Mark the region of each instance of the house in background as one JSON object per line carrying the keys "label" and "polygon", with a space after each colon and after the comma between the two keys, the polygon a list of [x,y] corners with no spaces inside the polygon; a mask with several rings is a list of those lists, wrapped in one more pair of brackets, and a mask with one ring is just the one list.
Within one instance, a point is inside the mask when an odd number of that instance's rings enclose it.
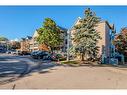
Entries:
{"label": "house in background", "polygon": [[42,50],[48,51],[49,49],[46,45],[42,44],[39,44],[37,41],[37,37],[39,36],[36,30],[33,35],[31,40],[30,41],[30,47],[29,47],[31,52],[35,51]]}
{"label": "house in background", "polygon": [[[114,25],[109,24],[108,21],[100,21],[102,22],[98,23],[97,27],[95,27],[96,31],[99,32],[102,39],[100,40],[99,41],[97,45],[97,46],[101,47],[99,49],[98,57],[103,57],[104,61],[108,63],[109,63],[110,58],[114,57],[115,51],[115,47],[112,42],[114,39],[115,32],[115,28]],[[76,32],[73,28],[70,32],[70,37],[73,38],[74,37],[74,33]],[[76,22],[75,25],[81,24],[80,23],[80,19],[82,18],[79,17]],[[70,46],[76,45],[75,44],[71,39],[70,41]]]}
{"label": "house in background", "polygon": [[21,46],[20,51],[23,52],[30,52],[30,47],[29,49],[30,43],[30,42],[32,38],[31,36],[27,36],[26,38],[21,38],[20,45]]}

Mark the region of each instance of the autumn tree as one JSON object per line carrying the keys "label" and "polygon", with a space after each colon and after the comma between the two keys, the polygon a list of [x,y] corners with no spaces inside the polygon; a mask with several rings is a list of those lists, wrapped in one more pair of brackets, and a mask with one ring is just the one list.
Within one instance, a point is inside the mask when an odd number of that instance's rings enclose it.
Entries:
{"label": "autumn tree", "polygon": [[20,46],[20,42],[16,41],[12,41],[14,42],[11,42],[10,47],[12,49],[20,49],[21,45]]}
{"label": "autumn tree", "polygon": [[54,22],[51,18],[45,18],[45,19],[41,28],[37,29],[37,31],[39,35],[37,39],[37,40],[40,44],[44,44],[48,46],[49,47],[50,47],[52,53],[53,51],[55,48],[55,47],[59,47],[61,43],[62,42],[63,42],[61,38],[60,37],[60,29],[58,28],[56,22],[55,24],[55,20]]}
{"label": "autumn tree", "polygon": [[115,48],[116,46],[116,51],[119,52],[119,53],[124,55],[127,56],[127,27],[125,27],[121,29],[120,33],[115,36],[114,42]]}

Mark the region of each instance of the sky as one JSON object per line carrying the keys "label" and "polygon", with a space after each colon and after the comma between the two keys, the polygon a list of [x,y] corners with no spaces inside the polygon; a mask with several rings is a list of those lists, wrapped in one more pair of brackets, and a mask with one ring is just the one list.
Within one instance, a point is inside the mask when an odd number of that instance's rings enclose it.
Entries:
{"label": "sky", "polygon": [[44,19],[48,17],[53,19],[59,26],[69,29],[74,23],[76,21],[77,17],[83,17],[84,15],[84,10],[87,8],[91,8],[92,11],[96,13],[96,15],[102,19],[102,20],[106,20],[110,23],[115,25],[117,32],[120,32],[120,29],[123,27],[127,27],[127,6],[0,6],[0,36],[2,36],[6,37],[11,40],[18,39],[28,36],[32,36],[35,30],[41,27],[44,20]]}

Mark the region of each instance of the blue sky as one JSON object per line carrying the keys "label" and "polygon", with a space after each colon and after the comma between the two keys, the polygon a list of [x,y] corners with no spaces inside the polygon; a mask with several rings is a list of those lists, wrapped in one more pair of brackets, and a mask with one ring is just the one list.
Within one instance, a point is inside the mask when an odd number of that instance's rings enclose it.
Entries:
{"label": "blue sky", "polygon": [[49,17],[56,21],[56,23],[60,26],[67,28],[70,28],[73,24],[78,16],[83,17],[84,10],[89,7],[92,11],[96,12],[97,16],[101,17],[102,20],[106,20],[110,22],[108,23],[114,23],[117,31],[118,32],[120,31],[121,27],[126,27],[127,25],[127,6],[0,6],[0,36],[4,36],[10,39],[14,39],[17,38],[19,39],[28,35],[31,36],[33,35],[34,31],[38,28],[42,26],[42,21],[43,23],[44,18]]}

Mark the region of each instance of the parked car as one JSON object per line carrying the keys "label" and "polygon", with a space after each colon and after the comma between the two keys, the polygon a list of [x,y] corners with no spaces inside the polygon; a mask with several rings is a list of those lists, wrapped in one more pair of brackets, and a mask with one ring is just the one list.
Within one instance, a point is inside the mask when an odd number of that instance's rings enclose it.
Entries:
{"label": "parked car", "polygon": [[33,59],[35,55],[36,57],[36,53],[39,51],[33,51],[33,53],[32,51],[30,55]]}
{"label": "parked car", "polygon": [[59,61],[57,60],[62,61],[66,60],[66,56],[64,56],[61,54],[51,54],[51,59],[54,61]]}
{"label": "parked car", "polygon": [[5,53],[10,54],[11,54],[11,51],[9,50]]}
{"label": "parked car", "polygon": [[12,50],[11,53],[11,54],[16,55],[17,54],[16,50]]}
{"label": "parked car", "polygon": [[58,54],[54,53],[52,54],[46,51],[35,51],[31,53],[31,57],[35,59],[39,59],[46,60],[59,61],[57,60],[61,61],[66,60],[66,56],[62,55],[63,54]]}
{"label": "parked car", "polygon": [[43,56],[42,60],[51,60],[52,62],[51,54],[50,54]]}
{"label": "parked car", "polygon": [[42,60],[47,60],[56,61],[60,60],[58,61],[62,61],[66,60],[66,57],[61,54],[51,54],[49,53],[45,55],[44,54]]}
{"label": "parked car", "polygon": [[37,58],[39,59],[43,59],[44,56],[48,56],[50,54],[46,51],[41,51],[37,53]]}
{"label": "parked car", "polygon": [[6,53],[6,50],[5,49],[1,49],[0,47],[0,53]]}
{"label": "parked car", "polygon": [[26,51],[18,51],[18,53],[17,51],[18,55],[30,55],[30,53]]}
{"label": "parked car", "polygon": [[36,51],[31,53],[31,57],[35,59],[43,59],[43,57],[48,55],[50,54],[46,51]]}

